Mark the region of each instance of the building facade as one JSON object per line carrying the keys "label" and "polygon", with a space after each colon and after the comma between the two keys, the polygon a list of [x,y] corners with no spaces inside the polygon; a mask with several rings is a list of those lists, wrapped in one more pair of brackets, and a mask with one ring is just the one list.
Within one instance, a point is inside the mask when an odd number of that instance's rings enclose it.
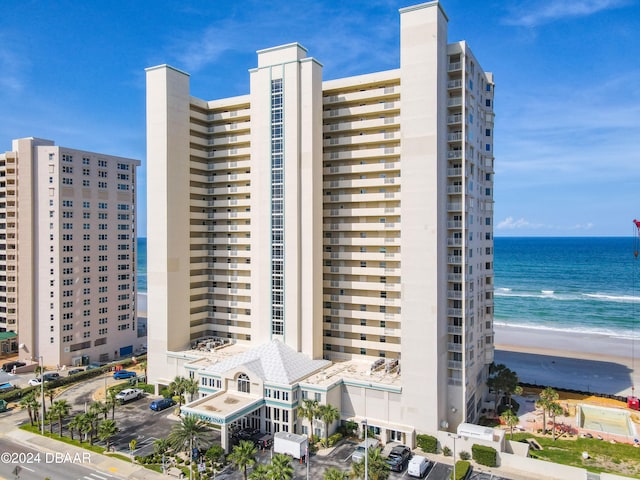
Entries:
{"label": "building facade", "polygon": [[[312,379],[321,400],[339,406],[343,419],[364,419],[390,433],[453,429],[461,422],[477,420],[485,402],[488,367],[493,359],[493,76],[484,71],[465,42],[447,43],[447,16],[437,1],[400,10],[400,68],[323,82],[322,65],[297,43],[258,51],[258,66],[250,71],[250,93],[244,96],[208,101],[190,96],[188,74],[165,65],[147,69],[148,209],[149,376],[156,384],[167,384],[176,375],[189,374],[203,379],[202,395],[224,390],[221,370],[205,366],[203,350],[218,351],[217,341],[251,349],[275,340],[312,359],[328,359],[334,365],[285,387],[293,392]],[[288,432],[304,427],[302,420],[291,420]],[[292,416],[302,391],[290,403]]]}
{"label": "building facade", "polygon": [[131,354],[141,346],[136,327],[136,169],[140,161],[57,146],[52,141],[34,138],[13,140],[12,150],[0,155],[0,211],[2,224],[0,230],[0,330],[18,332],[19,360],[36,361],[41,357],[46,365],[75,365],[112,360]]}

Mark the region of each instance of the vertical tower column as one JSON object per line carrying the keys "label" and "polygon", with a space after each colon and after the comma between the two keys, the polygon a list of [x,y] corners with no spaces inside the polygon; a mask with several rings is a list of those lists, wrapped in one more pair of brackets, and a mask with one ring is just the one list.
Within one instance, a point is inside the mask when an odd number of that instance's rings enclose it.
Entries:
{"label": "vertical tower column", "polygon": [[321,244],[322,240],[322,145],[322,92],[321,65],[311,58],[306,58],[306,50],[297,43],[258,51],[258,67],[251,71],[252,165],[252,216],[257,219],[252,225],[252,249],[261,261],[252,270],[252,338],[262,342],[277,338],[297,350],[316,358],[322,354],[321,328],[322,282]]}
{"label": "vertical tower column", "polygon": [[436,431],[447,418],[446,344],[446,203],[446,107],[447,17],[437,1],[401,9],[401,40],[400,59],[401,81],[401,166],[402,170],[401,199],[402,234],[401,238],[402,272],[401,336],[402,340],[401,363],[403,383],[402,405],[405,422],[425,431]]}

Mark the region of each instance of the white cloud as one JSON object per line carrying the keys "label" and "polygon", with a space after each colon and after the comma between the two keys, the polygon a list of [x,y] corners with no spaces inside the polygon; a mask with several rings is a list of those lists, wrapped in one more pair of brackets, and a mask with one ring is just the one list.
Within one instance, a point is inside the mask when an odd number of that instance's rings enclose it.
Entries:
{"label": "white cloud", "polygon": [[22,73],[24,68],[27,63],[24,56],[18,54],[4,35],[0,35],[0,72],[3,72],[0,76],[0,89],[6,89],[13,93],[22,91],[23,87],[23,82]]}
{"label": "white cloud", "polygon": [[583,17],[597,13],[601,11],[615,8],[619,8],[629,3],[627,0],[574,0],[570,1],[562,0],[549,0],[543,1],[539,0],[535,2],[526,2],[518,4],[512,11],[510,16],[504,19],[504,23],[515,26],[534,27],[563,19]]}
{"label": "white cloud", "polygon": [[496,229],[499,230],[539,230],[543,229],[551,231],[567,231],[586,230],[590,230],[594,228],[594,224],[589,222],[584,224],[562,225],[551,225],[539,223],[534,223],[530,222],[524,218],[515,219],[510,216],[497,224]]}

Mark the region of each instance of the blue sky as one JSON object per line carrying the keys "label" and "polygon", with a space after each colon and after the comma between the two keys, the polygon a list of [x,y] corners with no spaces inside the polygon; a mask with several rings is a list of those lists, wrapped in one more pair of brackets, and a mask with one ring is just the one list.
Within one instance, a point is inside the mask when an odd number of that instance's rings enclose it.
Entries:
{"label": "blue sky", "polygon": [[[296,41],[323,64],[325,80],[394,68],[399,65],[399,8],[418,3],[410,0],[282,1],[172,0],[104,1],[0,1],[0,151],[10,150],[12,138],[33,136],[55,140],[58,145],[141,159],[144,166],[139,170],[140,234],[146,235],[145,82],[144,68],[166,63],[190,73],[192,95],[208,100],[248,93],[248,69],[256,66],[256,50]],[[632,235],[632,219],[640,217],[640,47],[640,0],[484,0],[442,0],[442,4],[449,17],[449,41],[467,40],[485,70],[494,72],[496,81],[495,174],[495,235],[544,235],[549,236]]]}

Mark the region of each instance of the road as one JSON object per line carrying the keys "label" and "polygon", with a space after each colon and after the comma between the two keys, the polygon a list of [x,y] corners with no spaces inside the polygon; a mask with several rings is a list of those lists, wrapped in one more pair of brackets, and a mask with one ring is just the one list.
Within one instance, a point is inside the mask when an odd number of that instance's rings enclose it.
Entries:
{"label": "road", "polygon": [[123,477],[116,476],[95,470],[92,466],[92,457],[97,455],[89,451],[77,454],[65,450],[63,443],[58,453],[47,453],[13,442],[9,437],[0,438],[0,477],[9,480],[42,480],[46,478],[53,480],[99,480],[122,479]]}

